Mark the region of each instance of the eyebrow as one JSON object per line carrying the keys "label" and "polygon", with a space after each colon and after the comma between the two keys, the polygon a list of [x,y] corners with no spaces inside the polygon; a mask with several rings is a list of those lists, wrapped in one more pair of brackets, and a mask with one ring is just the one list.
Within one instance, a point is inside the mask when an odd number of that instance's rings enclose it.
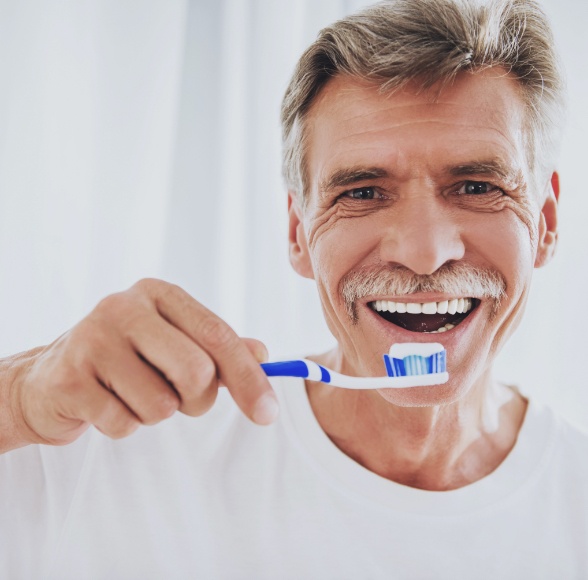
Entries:
{"label": "eyebrow", "polygon": [[446,168],[446,171],[453,176],[459,177],[476,175],[485,176],[496,176],[509,182],[518,182],[521,178],[521,171],[506,164],[499,160],[484,160],[482,161],[475,161]]}
{"label": "eyebrow", "polygon": [[[447,166],[443,172],[456,177],[473,176],[496,176],[508,182],[519,182],[521,178],[521,171],[497,159],[488,159],[490,160],[473,161],[462,164]],[[340,187],[344,187],[375,179],[387,178],[391,175],[386,169],[376,166],[372,167],[355,167],[338,169],[320,182],[319,191],[327,192]]]}
{"label": "eyebrow", "polygon": [[388,173],[385,169],[378,167],[353,167],[337,170],[320,182],[320,192],[327,192],[339,187],[349,186],[363,181],[388,177]]}

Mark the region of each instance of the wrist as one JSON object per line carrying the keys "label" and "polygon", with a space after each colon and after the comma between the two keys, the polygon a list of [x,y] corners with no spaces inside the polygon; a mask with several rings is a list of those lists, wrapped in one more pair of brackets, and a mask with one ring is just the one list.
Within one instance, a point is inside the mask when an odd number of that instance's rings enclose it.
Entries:
{"label": "wrist", "polygon": [[0,454],[34,443],[38,442],[34,432],[29,427],[23,412],[22,397],[22,391],[24,380],[28,370],[43,347],[38,348],[28,351],[0,360]]}

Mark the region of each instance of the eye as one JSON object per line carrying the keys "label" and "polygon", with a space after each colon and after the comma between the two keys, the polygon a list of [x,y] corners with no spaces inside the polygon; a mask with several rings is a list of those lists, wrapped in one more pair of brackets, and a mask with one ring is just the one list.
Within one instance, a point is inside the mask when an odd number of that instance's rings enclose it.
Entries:
{"label": "eye", "polygon": [[346,192],[342,195],[345,197],[361,200],[372,200],[381,197],[377,192],[375,187],[370,187],[366,187],[356,188]]}
{"label": "eye", "polygon": [[493,192],[502,192],[499,188],[487,182],[469,181],[465,181],[457,191],[458,194],[463,195],[480,195],[487,194]]}

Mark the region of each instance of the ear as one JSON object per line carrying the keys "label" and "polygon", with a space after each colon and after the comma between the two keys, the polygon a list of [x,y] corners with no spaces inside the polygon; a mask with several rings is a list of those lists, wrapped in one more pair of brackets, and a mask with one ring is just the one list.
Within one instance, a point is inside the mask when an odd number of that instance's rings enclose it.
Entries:
{"label": "ear", "polygon": [[297,201],[295,192],[289,191],[288,196],[289,228],[289,256],[290,262],[295,271],[300,275],[307,278],[314,279],[314,275],[307,243],[307,240],[302,221],[302,212]]}
{"label": "ear", "polygon": [[558,233],[557,229],[558,223],[558,205],[560,190],[559,176],[557,172],[554,172],[551,177],[548,194],[544,202],[540,215],[538,245],[535,263],[536,268],[542,267],[548,263],[554,255],[557,243]]}

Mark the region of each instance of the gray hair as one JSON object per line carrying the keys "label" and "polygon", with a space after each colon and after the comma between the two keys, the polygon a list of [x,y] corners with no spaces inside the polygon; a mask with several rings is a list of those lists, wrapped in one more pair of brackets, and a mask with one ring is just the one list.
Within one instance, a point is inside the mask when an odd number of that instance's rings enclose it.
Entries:
{"label": "gray hair", "polygon": [[299,60],[282,102],[283,173],[287,186],[304,202],[309,185],[305,161],[305,118],[315,98],[330,78],[343,73],[378,84],[382,92],[399,89],[416,80],[424,90],[451,82],[460,72],[501,66],[517,79],[527,113],[524,130],[525,147],[530,170],[536,178],[552,171],[559,147],[565,107],[564,80],[547,17],[535,0],[490,0],[484,3],[472,0],[386,0],[336,22],[320,32],[315,42],[307,49]]}

